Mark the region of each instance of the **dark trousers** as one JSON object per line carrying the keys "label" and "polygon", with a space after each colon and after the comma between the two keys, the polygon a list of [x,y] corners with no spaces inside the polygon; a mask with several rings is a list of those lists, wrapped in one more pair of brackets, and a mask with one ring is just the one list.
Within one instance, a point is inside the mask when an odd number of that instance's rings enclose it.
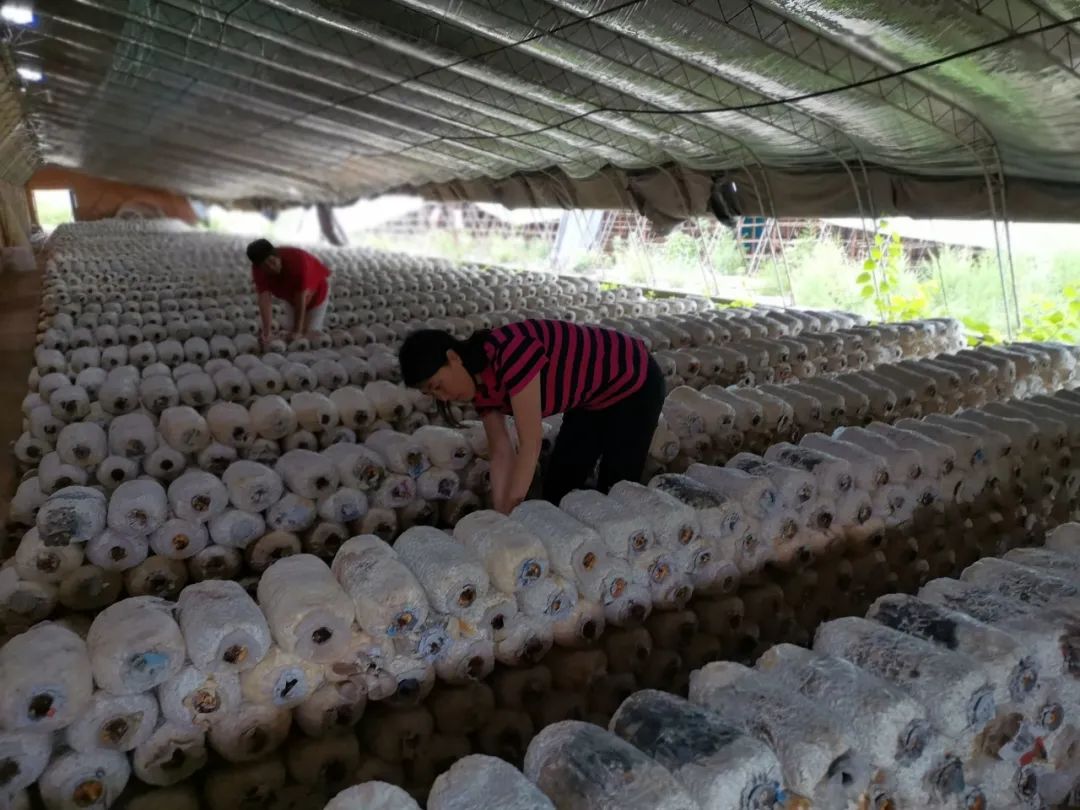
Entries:
{"label": "dark trousers", "polygon": [[595,411],[576,409],[566,412],[544,476],[543,498],[557,505],[569,491],[583,488],[599,461],[598,490],[605,493],[620,480],[640,482],[666,394],[666,385],[662,372],[650,355],[647,376],[642,388],[629,397],[607,408]]}

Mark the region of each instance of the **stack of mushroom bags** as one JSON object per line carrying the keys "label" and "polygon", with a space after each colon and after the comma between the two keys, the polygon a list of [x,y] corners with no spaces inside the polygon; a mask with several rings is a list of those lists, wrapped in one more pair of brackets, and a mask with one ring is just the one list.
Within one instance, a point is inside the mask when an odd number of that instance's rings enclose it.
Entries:
{"label": "stack of mushroom bags", "polygon": [[[88,622],[76,618],[38,623],[0,647],[0,670],[5,686],[0,712],[4,791],[15,795],[35,782],[47,807],[110,806],[123,791],[132,772],[143,784],[166,787],[185,781],[213,759],[240,767],[218,768],[208,775],[204,787],[209,806],[225,808],[255,789],[272,792],[294,779],[297,796],[311,801],[360,779],[362,738],[370,770],[411,758],[431,735],[431,714],[420,706],[438,678],[446,684],[469,684],[489,676],[497,660],[513,666],[538,661],[549,650],[557,633],[575,633],[577,585],[553,573],[548,549],[539,538],[497,513],[480,511],[461,520],[452,536],[428,526],[404,531],[393,547],[371,534],[352,537],[338,550],[331,565],[311,554],[296,554],[271,562],[258,581],[255,599],[233,580],[208,580],[185,587],[174,602],[152,596],[129,597],[104,609]],[[62,554],[95,530],[93,515],[75,504],[76,521],[63,530],[51,523],[50,546]],[[300,732],[285,749],[284,763],[271,755],[282,746],[294,725]],[[385,701],[387,708],[369,713],[356,733],[367,701]],[[555,548],[560,571],[571,564],[567,550]]]}
{"label": "stack of mushroom bags", "polygon": [[[916,596],[897,594],[880,597],[863,618],[840,619],[821,626],[811,649],[784,643],[766,650],[751,667],[723,660],[693,672],[687,699],[653,689],[635,692],[622,701],[607,725],[567,719],[544,728],[529,745],[521,772],[501,759],[478,755],[463,757],[436,779],[427,799],[427,810],[463,810],[488,803],[515,808],[628,808],[632,810],[778,807],[1073,808],[1080,799],[1080,721],[1080,676],[1070,649],[1080,613],[1080,524],[1072,522],[1049,533],[1045,548],[1018,550],[974,563],[958,578],[929,581]],[[326,807],[336,810],[419,810],[409,794],[386,783],[370,782],[341,791]]]}
{"label": "stack of mushroom bags", "polygon": [[[16,496],[14,516],[26,526],[17,555],[0,571],[0,605],[10,635],[52,614],[78,634],[87,632],[88,614],[134,601],[148,617],[236,577],[261,607],[269,628],[308,609],[267,607],[305,577],[352,596],[356,630],[346,656],[316,661],[328,638],[342,638],[327,614],[302,627],[308,652],[289,649],[272,633],[273,645],[249,675],[238,675],[240,704],[276,706],[230,724],[258,743],[254,763],[233,763],[227,770],[211,732],[206,795],[308,796],[357,780],[386,779],[409,787],[419,797],[448,763],[478,750],[519,763],[540,729],[569,717],[605,724],[625,696],[640,687],[683,690],[691,672],[726,654],[757,655],[771,638],[805,638],[823,618],[862,611],[854,585],[913,591],[930,576],[954,573],[966,560],[1037,541],[1075,509],[1076,394],[1055,391],[1075,384],[1075,355],[1056,345],[957,352],[955,323],[936,321],[865,329],[843,315],[752,310],[701,312],[682,300],[665,303],[669,312],[650,315],[639,291],[595,291],[574,280],[542,311],[545,289],[536,278],[506,274],[506,287],[491,286],[490,308],[536,306],[531,312],[652,318],[652,343],[678,359],[729,338],[725,345],[746,356],[749,344],[785,330],[788,353],[667,369],[673,384],[660,433],[677,430],[674,456],[654,452],[657,477],[647,487],[621,484],[608,494],[573,492],[559,508],[529,500],[508,519],[483,511],[487,485],[482,428],[436,425],[433,403],[396,385],[392,349],[407,330],[432,319],[374,329],[428,283],[459,295],[474,273],[463,268],[424,274],[416,261],[364,254],[341,280],[380,308],[340,308],[339,317],[377,311],[350,347],[340,332],[323,348],[300,344],[263,355],[207,355],[197,341],[190,359],[183,341],[165,360],[111,351],[105,383],[70,389],[105,351],[121,348],[120,317],[161,312],[176,336],[222,322],[250,300],[248,281],[234,267],[242,245],[197,247],[202,239],[172,233],[174,277],[140,283],[140,260],[109,258],[111,240],[101,239],[100,256],[53,270],[20,459],[33,470]],[[150,690],[160,718],[178,700],[218,714],[235,691],[209,692],[186,638],[185,681],[140,689],[122,723],[86,721],[107,748],[145,707]],[[169,753],[169,781],[189,762],[186,737],[164,732],[154,750]],[[293,700],[293,741],[283,745],[280,724]],[[157,377],[176,387],[154,397],[142,384]],[[311,736],[359,720],[356,735]],[[195,285],[214,294],[186,301],[176,291]],[[113,789],[88,783],[76,804]],[[455,314],[449,326],[466,335],[474,322]],[[775,387],[751,384],[797,376],[804,381]],[[192,254],[216,272],[188,272]],[[66,683],[43,687],[61,696],[79,688]],[[158,671],[157,650],[136,668]],[[286,769],[263,753],[285,751]],[[559,420],[546,420],[549,445]],[[67,742],[48,748],[58,760]]]}

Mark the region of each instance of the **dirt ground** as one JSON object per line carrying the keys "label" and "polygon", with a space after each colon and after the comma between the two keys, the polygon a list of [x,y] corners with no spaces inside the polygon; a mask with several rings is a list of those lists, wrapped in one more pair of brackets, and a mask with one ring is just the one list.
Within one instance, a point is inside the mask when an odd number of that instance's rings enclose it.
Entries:
{"label": "dirt ground", "polygon": [[10,498],[18,482],[11,446],[22,431],[21,403],[27,392],[27,376],[32,366],[37,327],[41,276],[40,272],[22,273],[9,272],[0,275],[0,526],[6,518]]}

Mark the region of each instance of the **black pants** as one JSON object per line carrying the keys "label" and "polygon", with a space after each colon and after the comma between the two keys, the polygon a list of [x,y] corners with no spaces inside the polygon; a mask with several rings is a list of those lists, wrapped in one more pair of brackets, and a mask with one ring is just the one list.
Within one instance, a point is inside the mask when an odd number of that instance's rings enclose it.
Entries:
{"label": "black pants", "polygon": [[640,482],[666,394],[666,386],[662,371],[650,355],[647,376],[642,388],[629,397],[607,408],[595,411],[576,409],[566,412],[544,477],[543,498],[557,505],[568,492],[583,487],[599,461],[598,489],[605,494],[612,485],[622,480]]}

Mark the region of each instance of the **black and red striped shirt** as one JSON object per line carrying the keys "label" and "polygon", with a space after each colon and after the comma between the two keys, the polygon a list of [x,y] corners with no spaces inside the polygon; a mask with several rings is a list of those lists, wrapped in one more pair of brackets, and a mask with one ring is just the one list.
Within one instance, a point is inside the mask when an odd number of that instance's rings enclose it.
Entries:
{"label": "black and red striped shirt", "polygon": [[484,347],[490,364],[480,375],[474,405],[480,412],[494,410],[511,414],[510,398],[520,392],[539,374],[540,378],[542,416],[549,416],[573,409],[598,410],[611,406],[637,392],[644,384],[648,371],[648,349],[642,340],[615,330],[559,320],[523,320],[492,330]]}

